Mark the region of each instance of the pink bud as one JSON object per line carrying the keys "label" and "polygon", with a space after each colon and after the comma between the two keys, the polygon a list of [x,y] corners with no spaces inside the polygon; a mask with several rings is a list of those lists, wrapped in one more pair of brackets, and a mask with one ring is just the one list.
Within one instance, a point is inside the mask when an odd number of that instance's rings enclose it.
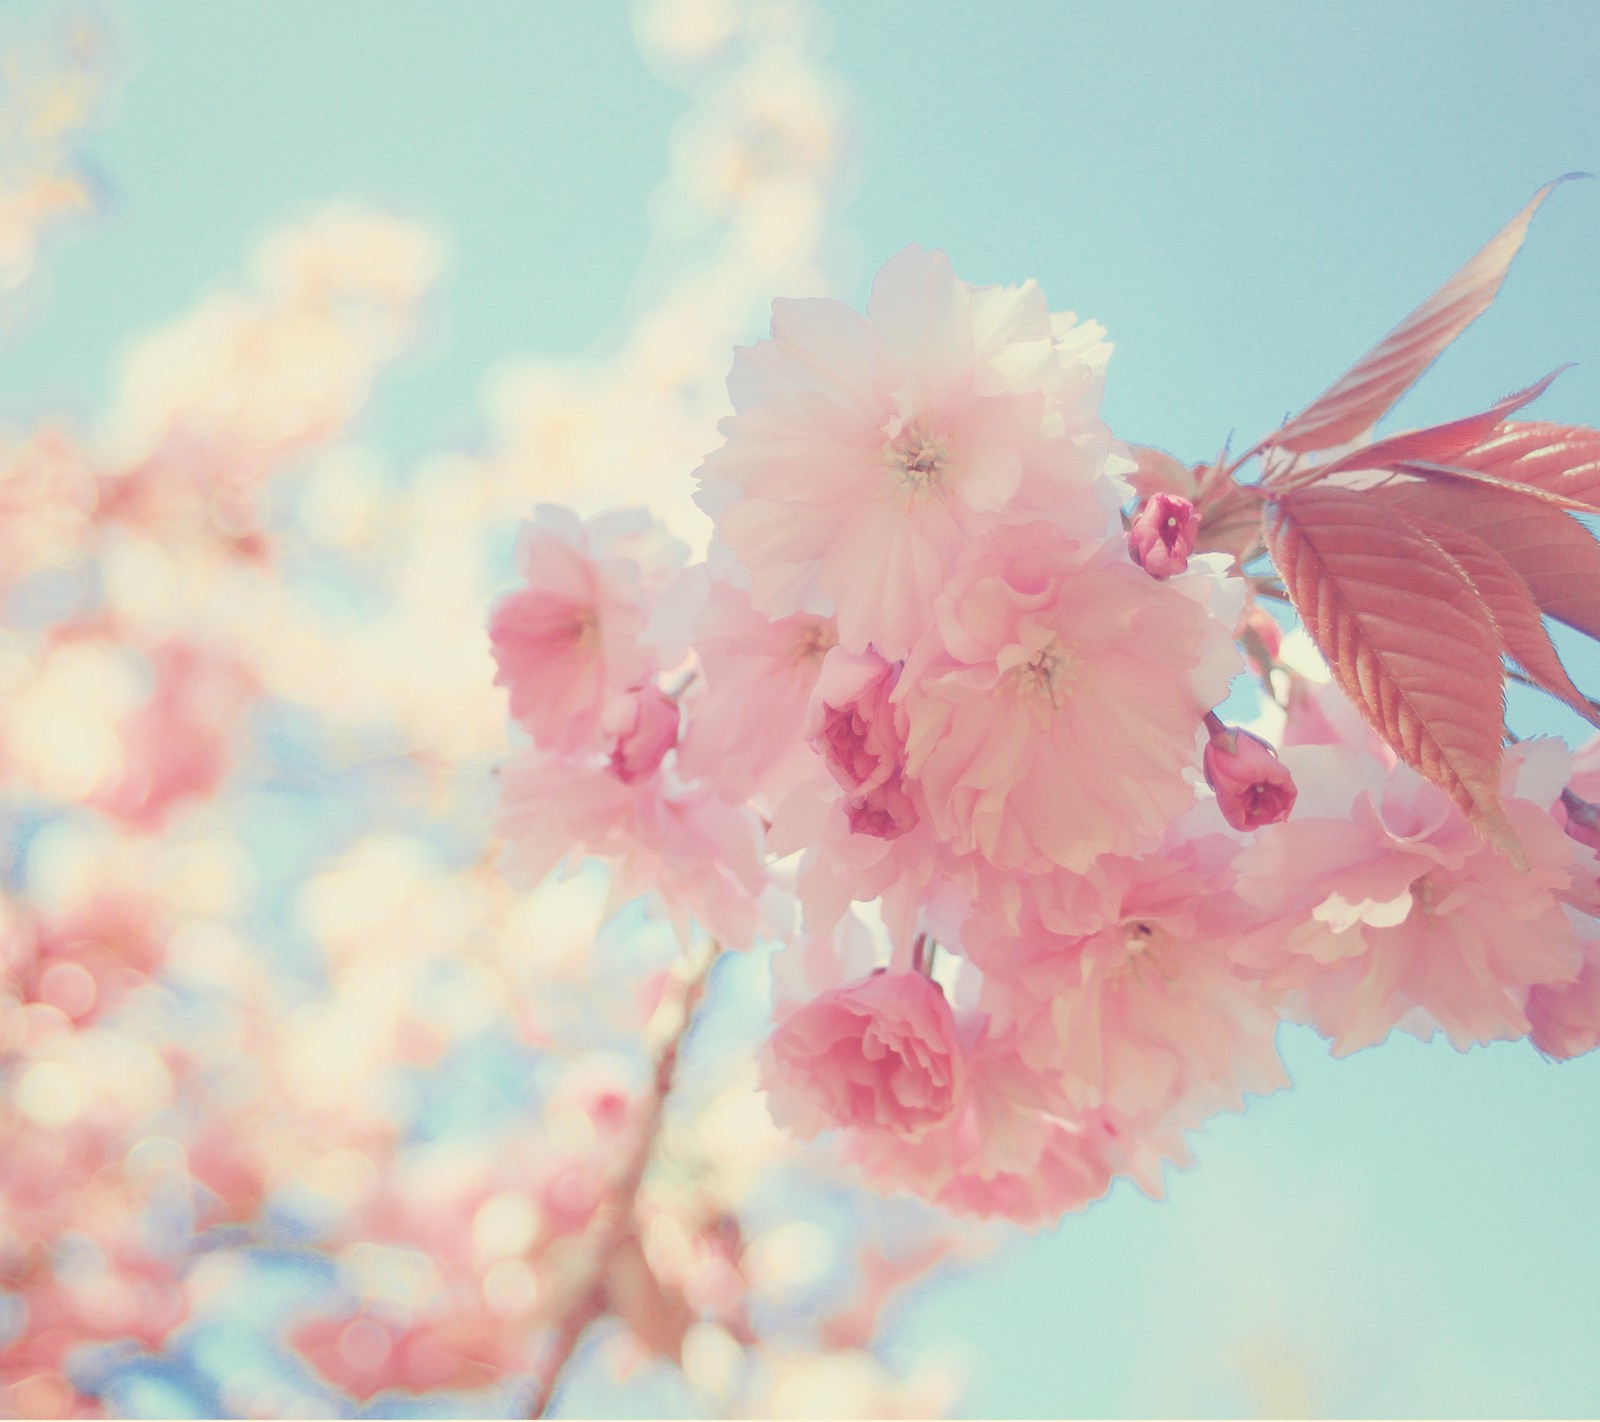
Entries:
{"label": "pink bud", "polygon": [[617,698],[607,707],[603,722],[604,729],[615,737],[611,754],[611,770],[625,783],[634,783],[655,773],[666,753],[677,744],[679,729],[679,711],[677,701],[652,685],[632,690]]}
{"label": "pink bud", "polygon": [[1286,820],[1298,795],[1290,771],[1279,761],[1273,748],[1264,740],[1239,728],[1226,726],[1213,718],[1212,732],[1202,760],[1206,781],[1214,791],[1225,820],[1235,829],[1246,830]]}
{"label": "pink bud", "polygon": [[1195,546],[1200,520],[1199,515],[1191,501],[1180,496],[1161,493],[1148,498],[1134,518],[1128,534],[1129,555],[1153,578],[1163,579],[1184,571]]}

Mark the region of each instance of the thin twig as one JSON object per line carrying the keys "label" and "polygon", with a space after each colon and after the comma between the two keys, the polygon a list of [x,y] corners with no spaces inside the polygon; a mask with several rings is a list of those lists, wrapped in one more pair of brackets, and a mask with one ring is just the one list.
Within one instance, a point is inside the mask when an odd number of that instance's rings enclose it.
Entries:
{"label": "thin twig", "polygon": [[703,960],[690,971],[681,988],[681,1019],[659,1053],[647,1106],[632,1153],[607,1202],[597,1214],[598,1226],[588,1277],[552,1341],[537,1378],[528,1414],[531,1419],[543,1417],[585,1330],[605,1313],[607,1301],[606,1280],[615,1254],[632,1232],[638,1191],[655,1152],[682,1045],[704,993],[711,968],[722,951],[719,943],[711,942]]}
{"label": "thin twig", "polygon": [[[1506,677],[1520,684],[1536,690],[1549,691],[1514,667],[1506,666],[1504,669]],[[1583,699],[1596,711],[1600,711],[1600,700],[1584,695]]]}

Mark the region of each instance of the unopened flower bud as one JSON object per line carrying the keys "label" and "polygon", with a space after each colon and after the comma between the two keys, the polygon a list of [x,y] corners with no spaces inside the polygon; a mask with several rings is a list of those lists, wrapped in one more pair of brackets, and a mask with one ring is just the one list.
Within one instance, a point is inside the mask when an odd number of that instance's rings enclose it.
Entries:
{"label": "unopened flower bud", "polygon": [[1298,794],[1291,774],[1267,742],[1247,731],[1215,722],[1202,760],[1206,782],[1213,788],[1225,820],[1235,829],[1246,830],[1286,820]]}
{"label": "unopened flower bud", "polygon": [[611,770],[625,783],[634,783],[655,773],[666,753],[677,743],[679,731],[679,709],[676,700],[653,685],[630,691],[612,702],[605,714],[603,727],[615,737],[611,754]]}
{"label": "unopened flower bud", "polygon": [[1133,520],[1128,535],[1128,546],[1131,557],[1155,579],[1164,579],[1184,571],[1195,547],[1200,520],[1199,515],[1191,501],[1180,496],[1156,493],[1147,499]]}

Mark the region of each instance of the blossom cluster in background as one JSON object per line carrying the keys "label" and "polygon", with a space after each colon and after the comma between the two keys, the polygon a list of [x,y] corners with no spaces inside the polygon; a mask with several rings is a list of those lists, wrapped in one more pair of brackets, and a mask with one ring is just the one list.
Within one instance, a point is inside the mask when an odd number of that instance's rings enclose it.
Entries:
{"label": "blossom cluster in background", "polygon": [[[542,1387],[571,1319],[600,1320],[561,1382],[603,1409],[635,1390],[694,1412],[928,1414],[949,1408],[960,1379],[936,1359],[891,1369],[872,1349],[883,1303],[959,1244],[931,1215],[857,1208],[849,1191],[814,1172],[765,1118],[750,1060],[761,1031],[760,982],[720,972],[708,1000],[752,1002],[747,1025],[684,1036],[685,996],[699,993],[671,934],[614,905],[628,880],[596,869],[522,892],[505,883],[490,830],[506,710],[481,624],[510,571],[510,528],[541,497],[609,504],[681,485],[676,524],[694,526],[688,475],[725,409],[723,354],[779,285],[808,284],[842,149],[841,109],[802,6],[754,0],[736,5],[641,4],[636,26],[647,61],[688,100],[658,199],[656,284],[609,357],[505,372],[485,444],[394,470],[357,429],[373,382],[417,339],[446,258],[439,233],[371,209],[333,208],[267,236],[244,277],[146,336],[123,360],[110,408],[93,421],[52,417],[0,432],[0,962],[0,1410],[7,1415],[325,1415],[353,1410],[522,1413]],[[83,29],[44,66],[40,38],[16,35],[8,121],[30,144],[7,143],[4,284],[17,289],[62,210],[86,192],[71,134],[98,41]]]}
{"label": "blossom cluster in background", "polygon": [[110,62],[108,36],[88,14],[63,14],[52,28],[17,38],[0,58],[0,335],[15,322],[40,263],[41,251],[69,217],[91,213],[97,205],[97,185],[79,150],[84,131],[93,121],[107,83]]}

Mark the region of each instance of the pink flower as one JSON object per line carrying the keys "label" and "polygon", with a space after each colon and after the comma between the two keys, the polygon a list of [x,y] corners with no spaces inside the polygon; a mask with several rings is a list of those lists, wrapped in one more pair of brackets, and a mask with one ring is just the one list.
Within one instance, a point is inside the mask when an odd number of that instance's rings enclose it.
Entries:
{"label": "pink flower", "polygon": [[1042,1140],[1037,1158],[1026,1170],[1002,1170],[986,1173],[972,1169],[955,1172],[932,1196],[937,1205],[955,1213],[982,1218],[1005,1218],[1028,1229],[1055,1225],[1064,1214],[1079,1212],[1106,1195],[1115,1177],[1094,1122],[1080,1122],[1039,1115]]}
{"label": "pink flower", "polygon": [[1292,775],[1266,741],[1247,731],[1215,722],[1202,760],[1206,782],[1215,791],[1220,810],[1228,824],[1236,830],[1250,830],[1287,819],[1298,795]]}
{"label": "pink flower", "polygon": [[889,664],[875,653],[853,654],[837,648],[827,656],[806,723],[806,736],[839,786],[847,792],[846,812],[852,832],[893,840],[915,827],[920,818],[904,783],[905,738],[900,716],[890,700],[901,666]]}
{"label": "pink flower", "polygon": [[151,832],[162,829],[176,805],[215,795],[228,771],[232,738],[258,688],[251,674],[231,655],[175,637],[149,654],[155,682],[150,700],[122,724],[123,768],[116,781],[97,792],[93,804],[133,828]]}
{"label": "pink flower", "polygon": [[1128,850],[1190,804],[1193,792],[1183,773],[1194,761],[1196,731],[1207,708],[1222,698],[1239,661],[1228,627],[1184,590],[1188,577],[1157,584],[1128,564],[1114,544],[1079,551],[1054,524],[1002,527],[971,546],[937,607],[937,624],[914,648],[893,695],[907,716],[907,774],[916,781],[938,836],[958,849],[980,854],[1002,870],[1082,872],[1100,853]]}
{"label": "pink flower", "polygon": [[841,644],[858,653],[871,644],[890,659],[902,657],[930,618],[933,604],[969,537],[996,522],[1049,516],[1098,541],[1108,533],[1125,487],[1110,472],[1114,446],[1097,413],[1102,371],[1109,352],[1099,327],[1051,315],[1037,286],[975,289],[957,280],[945,255],[910,246],[889,261],[876,277],[866,317],[830,300],[775,301],[771,340],[739,351],[728,383],[736,414],[721,425],[728,442],[701,466],[699,502],[717,521],[717,536],[750,572],[753,605],[769,616],[836,611]]}
{"label": "pink flower", "polygon": [[1600,944],[1591,921],[1587,926],[1586,938],[1587,954],[1576,981],[1568,984],[1535,985],[1529,992],[1526,1011],[1530,1026],[1530,1040],[1539,1051],[1552,1058],[1566,1060],[1593,1050],[1600,1045]]}
{"label": "pink flower", "polygon": [[1267,927],[1248,936],[1239,949],[1294,1020],[1308,1021],[1331,1038],[1338,1056],[1382,1040],[1395,1026],[1425,1038],[1441,1028],[1455,1047],[1527,1035],[1532,989],[1570,984],[1578,974],[1584,951],[1565,906],[1594,907],[1593,858],[1564,834],[1548,809],[1565,777],[1566,755],[1559,742],[1526,740],[1505,752],[1505,810],[1526,853],[1527,869],[1517,869],[1483,841],[1444,793],[1402,764],[1389,769],[1360,752],[1343,746],[1307,746],[1291,752],[1306,799],[1294,820],[1262,829],[1241,855],[1238,892],[1261,912]]}
{"label": "pink flower", "polygon": [[1164,579],[1187,569],[1190,554],[1194,551],[1200,520],[1192,501],[1180,496],[1158,493],[1146,500],[1133,520],[1128,536],[1128,548],[1133,560],[1155,579]]}
{"label": "pink flower", "polygon": [[1127,1122],[1196,1124],[1222,1109],[1242,1109],[1244,1093],[1265,1094],[1287,1083],[1273,1045],[1276,1016],[1272,1003],[1232,955],[1239,936],[1259,922],[1259,916],[1231,892],[1236,841],[1220,833],[1189,841],[1177,840],[1138,859],[1104,856],[1083,877],[1079,911],[1090,917],[1084,932],[1060,935],[1030,922],[1014,933],[982,914],[964,928],[964,946],[985,974],[982,1003],[1001,1022],[1014,1023],[1020,1056],[1053,1087],[1051,1099],[1059,1109],[1077,1112],[1106,1106]]}
{"label": "pink flower", "polygon": [[722,581],[713,582],[692,625],[692,642],[701,673],[688,694],[688,725],[678,763],[682,776],[710,781],[725,798],[739,803],[758,793],[776,801],[813,770],[802,729],[806,708],[826,653],[838,640],[830,619],[802,612],[774,621],[752,608],[748,592]]}
{"label": "pink flower", "polygon": [[530,748],[500,768],[502,798],[497,830],[506,841],[506,872],[513,882],[530,888],[564,860],[574,863],[587,854],[609,860],[613,905],[647,894],[660,901],[683,941],[691,941],[693,920],[729,948],[747,948],[756,934],[768,929],[761,901],[769,882],[761,856],[759,823],[749,808],[730,805],[705,789],[668,787],[662,774],[625,784],[606,762],[581,764]]}
{"label": "pink flower", "polygon": [[657,671],[654,654],[638,640],[647,625],[648,594],[681,559],[681,549],[644,515],[635,511],[598,516],[585,524],[565,510],[544,504],[523,528],[517,546],[517,566],[527,586],[502,598],[491,614],[488,633],[499,670],[494,683],[509,688],[511,713],[541,747],[566,754],[593,744],[603,712],[614,696],[647,682]]}
{"label": "pink flower", "polygon": [[677,743],[680,717],[677,701],[653,685],[628,692],[609,705],[602,721],[603,729],[615,737],[610,756],[611,770],[623,781],[630,784],[654,775],[664,757]]}
{"label": "pink flower", "polygon": [[826,1129],[850,1128],[908,1136],[940,1123],[955,1111],[961,1088],[962,1064],[953,1014],[939,987],[921,974],[880,972],[812,999],[785,1018],[769,1040],[764,1060],[764,1079],[774,1120],[807,1139]]}

